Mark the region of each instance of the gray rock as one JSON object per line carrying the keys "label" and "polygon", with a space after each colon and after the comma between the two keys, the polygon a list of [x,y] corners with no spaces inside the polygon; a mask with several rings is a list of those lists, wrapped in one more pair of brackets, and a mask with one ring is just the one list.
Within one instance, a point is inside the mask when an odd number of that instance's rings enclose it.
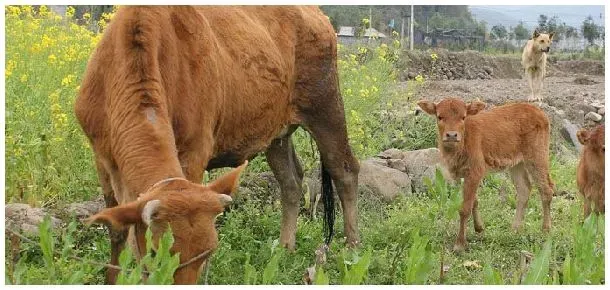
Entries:
{"label": "gray rock", "polygon": [[[41,208],[33,208],[27,204],[15,203],[5,204],[5,217],[6,219],[5,224],[8,228],[33,235],[38,235],[38,226],[43,220],[47,212]],[[62,222],[58,219],[51,216],[51,222],[52,228],[58,227]]]}
{"label": "gray rock", "polygon": [[97,199],[97,200],[81,202],[82,203],[72,203],[67,206],[67,210],[70,214],[74,214],[78,218],[85,218],[93,215],[99,212],[105,208],[105,203],[103,199]]}
{"label": "gray rock", "polygon": [[411,193],[411,181],[408,175],[398,170],[381,165],[379,160],[371,159],[360,162],[359,185],[368,188],[374,193],[380,195],[385,201],[390,201],[397,197],[400,193],[405,194]]}
{"label": "gray rock", "polygon": [[483,69],[486,73],[491,75],[492,73],[493,75],[493,68],[492,68],[488,66],[484,66]]}
{"label": "gray rock", "polygon": [[413,189],[418,192],[425,191],[426,187],[424,181],[425,176],[433,180],[437,167],[440,168],[446,180],[450,180],[451,178],[447,170],[442,166],[442,162],[440,152],[437,148],[430,148],[426,149],[404,152],[402,160],[406,167],[406,172],[411,179]]}
{"label": "gray rock", "polygon": [[590,112],[585,115],[585,119],[590,120],[595,122],[599,122],[604,118],[601,115],[595,112]]}
{"label": "gray rock", "polygon": [[404,152],[398,149],[394,148],[390,148],[378,154],[377,157],[384,159],[402,159],[404,156]]}
{"label": "gray rock", "polygon": [[605,115],[605,107],[603,106],[599,108],[597,112],[599,114],[603,116]]}
{"label": "gray rock", "polygon": [[581,151],[582,146],[578,140],[576,134],[578,130],[578,127],[570,122],[569,120],[563,118],[562,123],[563,125],[561,131],[560,131],[563,137],[568,141],[575,145],[576,149],[579,151]]}
{"label": "gray rock", "polygon": [[594,107],[588,104],[580,104],[576,106],[576,110],[582,110],[584,112],[597,112],[597,108]]}

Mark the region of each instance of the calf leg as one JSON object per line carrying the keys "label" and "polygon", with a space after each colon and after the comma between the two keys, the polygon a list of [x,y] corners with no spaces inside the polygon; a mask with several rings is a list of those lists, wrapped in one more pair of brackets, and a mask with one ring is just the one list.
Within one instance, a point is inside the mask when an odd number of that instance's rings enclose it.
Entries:
{"label": "calf leg", "polygon": [[590,215],[591,211],[591,201],[589,197],[585,196],[584,199],[584,203],[583,207],[584,213],[584,219],[585,219]]}
{"label": "calf leg", "polygon": [[[118,205],[110,180],[109,174],[100,161],[96,159],[96,164],[98,176],[103,193],[105,202],[107,208],[111,208]],[[125,245],[125,242],[127,238],[128,230],[115,230],[109,227],[109,233],[111,252],[111,259],[110,264],[118,266],[119,262],[118,258]],[[107,267],[105,283],[111,285],[116,284],[116,278],[120,271]]]}
{"label": "calf leg", "polygon": [[475,232],[480,233],[484,231],[484,227],[483,224],[482,219],[478,210],[478,198],[475,198],[473,206],[473,220],[474,224]]}
{"label": "calf leg", "polygon": [[542,228],[544,232],[548,232],[551,227],[550,206],[553,195],[553,188],[554,186],[550,178],[549,171],[549,167],[548,160],[544,156],[540,156],[537,160],[530,164],[526,171],[530,172],[533,176],[533,178],[538,188],[541,197],[543,212],[543,221]]}
{"label": "calf leg", "polygon": [[517,200],[516,212],[514,221],[512,225],[513,230],[519,230],[521,229],[525,211],[528,201],[531,190],[531,186],[528,175],[527,171],[522,163],[510,168],[511,177],[516,190]]}
{"label": "calf leg", "polygon": [[299,204],[302,193],[302,170],[297,157],[290,137],[275,139],[268,148],[266,152],[266,158],[280,186],[281,193],[282,215],[280,237],[280,244],[291,250],[295,249],[295,239],[297,223],[297,218],[299,210]]}
{"label": "calf leg", "polygon": [[457,238],[454,247],[454,251],[458,252],[462,252],[466,247],[467,242],[465,236],[466,225],[472,211],[476,198],[476,192],[480,182],[483,176],[483,174],[471,169],[471,173],[465,178],[463,190],[463,199],[462,208],[460,211],[460,226]]}

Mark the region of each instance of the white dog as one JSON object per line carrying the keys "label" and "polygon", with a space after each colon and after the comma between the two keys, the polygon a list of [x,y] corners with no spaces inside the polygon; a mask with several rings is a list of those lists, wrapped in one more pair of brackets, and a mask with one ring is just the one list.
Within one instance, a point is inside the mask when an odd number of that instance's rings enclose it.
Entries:
{"label": "white dog", "polygon": [[536,30],[535,30],[531,39],[525,45],[522,56],[522,64],[532,93],[528,99],[528,101],[533,101],[535,100],[542,101],[543,97],[541,95],[545,73],[547,53],[550,51],[550,47],[554,35],[554,31],[548,34],[540,33]]}

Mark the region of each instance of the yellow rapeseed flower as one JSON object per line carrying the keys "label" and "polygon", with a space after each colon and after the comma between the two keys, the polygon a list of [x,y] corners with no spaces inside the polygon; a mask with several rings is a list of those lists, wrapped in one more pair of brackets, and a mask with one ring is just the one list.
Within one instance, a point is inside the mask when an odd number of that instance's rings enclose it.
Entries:
{"label": "yellow rapeseed flower", "polygon": [[56,62],[57,58],[54,54],[52,54],[48,56],[48,61],[50,64],[54,64]]}
{"label": "yellow rapeseed flower", "polygon": [[67,18],[73,18],[73,17],[75,13],[75,8],[72,6],[68,6],[68,7],[65,14]]}
{"label": "yellow rapeseed flower", "polygon": [[20,81],[23,83],[27,82],[28,78],[27,74],[22,74],[20,78]]}

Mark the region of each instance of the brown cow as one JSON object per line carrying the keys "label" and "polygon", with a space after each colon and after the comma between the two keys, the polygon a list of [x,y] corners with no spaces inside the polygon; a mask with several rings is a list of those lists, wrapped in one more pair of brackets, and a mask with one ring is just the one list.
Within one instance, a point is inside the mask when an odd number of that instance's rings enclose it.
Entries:
{"label": "brown cow", "polygon": [[[108,208],[90,220],[110,223],[117,227],[111,232],[112,264],[117,264],[118,255],[126,239],[125,225],[134,225],[137,249],[143,249],[147,221],[157,237],[166,222],[172,226],[176,244],[172,250],[180,253],[181,263],[216,245],[216,235],[210,213],[216,214],[222,209],[214,196],[224,205],[231,199],[215,193],[231,193],[241,168],[207,186],[200,185],[205,169],[238,166],[263,150],[281,188],[282,217],[280,243],[293,250],[294,245],[303,174],[290,137],[299,126],[309,131],[317,143],[321,155],[323,195],[327,205],[325,219],[327,244],[332,236],[332,180],[342,202],[345,234],[349,244],[358,244],[356,188],[359,166],[348,143],[342,98],[339,94],[336,55],[336,36],[326,16],[316,7],[207,6],[203,7],[173,6],[136,7],[123,6],[116,14],[91,58],[75,105],[76,115],[94,150],[97,168]],[[203,260],[175,272],[175,283],[195,283]],[[107,282],[114,283],[117,272],[108,271]],[[168,179],[183,176],[187,181]],[[149,191],[137,201],[138,194]]]}
{"label": "brown cow", "polygon": [[595,205],[594,209],[596,213],[605,213],[605,195],[604,191],[605,187],[604,183],[605,179],[604,161],[605,153],[605,144],[604,137],[605,129],[604,125],[600,125],[589,131],[584,129],[577,132],[577,136],[579,141],[584,147],[582,151],[577,174],[577,182],[580,192],[584,198],[584,218],[589,217],[591,210],[591,202]]}
{"label": "brown cow", "polygon": [[485,112],[480,112],[486,107],[485,103],[475,101],[467,105],[461,100],[454,98],[447,98],[436,104],[430,101],[423,100],[417,103],[426,113],[436,116],[439,132],[437,141],[443,162],[454,178],[464,178],[462,208],[460,212],[460,227],[454,250],[459,252],[464,250],[466,246],[465,229],[467,220],[472,212],[476,232],[483,232],[483,224],[479,214],[476,193],[477,187],[488,171],[509,169],[517,194],[517,205],[515,219],[512,226],[516,231],[521,228],[531,187],[530,174],[534,179],[540,192],[543,206],[543,230],[547,232],[551,228],[550,207],[554,186],[549,175],[549,148],[550,128],[548,118],[539,108],[529,104],[511,104],[498,107]]}

